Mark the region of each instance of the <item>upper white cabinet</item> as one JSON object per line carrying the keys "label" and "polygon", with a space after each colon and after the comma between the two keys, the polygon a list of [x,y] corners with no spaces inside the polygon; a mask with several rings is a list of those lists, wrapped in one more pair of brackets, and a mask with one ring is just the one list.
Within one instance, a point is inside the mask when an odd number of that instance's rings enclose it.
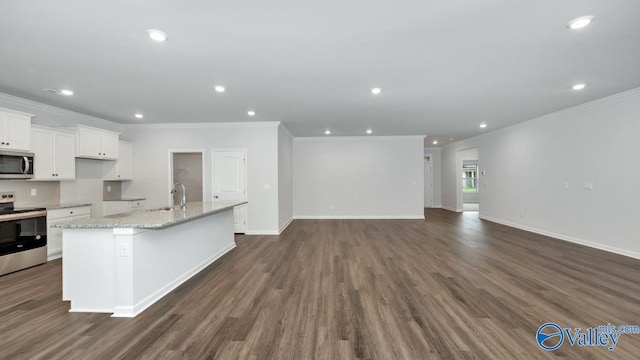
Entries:
{"label": "upper white cabinet", "polygon": [[44,127],[34,126],[31,131],[32,147],[31,151],[35,154],[34,167],[35,171],[33,180],[71,180],[75,179],[75,137],[72,133],[60,131]]}
{"label": "upper white cabinet", "polygon": [[31,117],[34,115],[13,111],[8,109],[0,108],[0,149],[29,151],[31,148]]}
{"label": "upper white cabinet", "polygon": [[93,159],[112,160],[118,159],[118,146],[119,134],[111,131],[84,126],[79,126],[74,128],[76,132],[77,144],[77,152],[76,157]]}
{"label": "upper white cabinet", "polygon": [[133,146],[131,143],[120,141],[118,145],[119,147],[118,151],[119,155],[118,160],[114,162],[105,162],[104,167],[104,180],[133,180]]}

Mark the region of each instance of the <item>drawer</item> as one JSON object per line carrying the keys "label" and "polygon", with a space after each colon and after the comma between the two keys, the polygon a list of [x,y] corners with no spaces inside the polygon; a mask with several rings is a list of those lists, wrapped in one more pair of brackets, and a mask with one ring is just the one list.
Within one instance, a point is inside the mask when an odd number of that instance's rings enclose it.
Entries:
{"label": "drawer", "polygon": [[47,212],[47,218],[52,220],[69,217],[82,216],[90,216],[91,211],[91,207],[87,206],[83,207],[78,207],[68,208],[49,210]]}
{"label": "drawer", "polygon": [[145,208],[145,200],[138,200],[134,201],[130,201],[129,203],[129,206],[130,210],[140,210]]}

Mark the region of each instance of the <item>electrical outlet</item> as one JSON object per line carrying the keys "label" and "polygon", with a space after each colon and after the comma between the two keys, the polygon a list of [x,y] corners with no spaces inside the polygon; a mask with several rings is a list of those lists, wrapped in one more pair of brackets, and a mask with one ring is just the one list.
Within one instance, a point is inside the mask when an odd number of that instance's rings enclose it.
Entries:
{"label": "electrical outlet", "polygon": [[129,255],[129,244],[127,243],[121,243],[120,246],[120,257],[128,257]]}
{"label": "electrical outlet", "polygon": [[107,192],[111,192],[111,187],[109,184],[107,187]]}
{"label": "electrical outlet", "polygon": [[31,192],[30,190],[31,196],[37,196],[37,188],[31,188]]}

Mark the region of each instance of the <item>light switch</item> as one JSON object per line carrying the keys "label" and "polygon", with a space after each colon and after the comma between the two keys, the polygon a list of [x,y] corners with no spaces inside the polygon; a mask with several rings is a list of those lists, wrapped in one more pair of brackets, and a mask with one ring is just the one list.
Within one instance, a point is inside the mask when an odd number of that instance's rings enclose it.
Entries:
{"label": "light switch", "polygon": [[586,190],[592,190],[593,188],[593,183],[588,182],[584,182],[586,183],[583,183],[582,188]]}

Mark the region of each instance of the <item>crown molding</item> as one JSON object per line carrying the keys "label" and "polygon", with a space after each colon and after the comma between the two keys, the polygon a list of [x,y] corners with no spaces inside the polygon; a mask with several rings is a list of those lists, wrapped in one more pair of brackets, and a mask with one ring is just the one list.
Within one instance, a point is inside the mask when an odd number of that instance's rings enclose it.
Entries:
{"label": "crown molding", "polygon": [[285,123],[281,123],[280,125],[280,129],[281,127],[289,137],[289,138],[294,139],[295,137],[284,124]]}
{"label": "crown molding", "polygon": [[404,140],[412,138],[421,140],[423,142],[427,135],[409,135],[379,136],[363,135],[361,136],[337,136],[315,137],[296,137],[292,140],[295,142],[328,142],[351,141],[369,141],[392,140]]}
{"label": "crown molding", "polygon": [[[122,124],[81,113],[53,106],[4,93],[0,93],[0,99],[16,105],[25,107],[35,110],[40,110],[45,111],[73,119],[80,120],[86,124],[99,127],[105,126],[110,127],[121,128]],[[33,116],[38,116],[38,113]]]}
{"label": "crown molding", "polygon": [[120,124],[125,129],[195,129],[218,128],[276,128],[282,123],[279,121],[264,121],[260,122],[220,122],[198,123],[159,123],[137,124]]}

